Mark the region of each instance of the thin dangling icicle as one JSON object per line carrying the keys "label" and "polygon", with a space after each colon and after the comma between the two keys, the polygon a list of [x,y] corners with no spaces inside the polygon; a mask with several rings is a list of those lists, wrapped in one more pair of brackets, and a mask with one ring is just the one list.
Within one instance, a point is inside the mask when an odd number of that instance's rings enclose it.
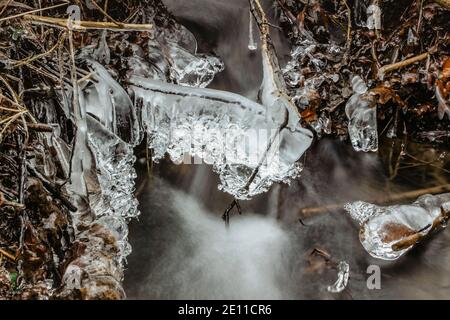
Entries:
{"label": "thin dangling icicle", "polygon": [[87,199],[88,193],[85,177],[85,172],[91,168],[92,161],[88,145],[86,115],[86,111],[84,99],[79,94],[79,86],[76,71],[74,47],[72,35],[72,27],[80,18],[80,9],[76,6],[70,6],[67,10],[69,17],[67,25],[69,31],[68,35],[71,63],[72,97],[72,116],[77,126],[71,164],[70,188],[77,204],[77,208],[81,208],[80,213],[88,207]]}
{"label": "thin dangling icicle", "polygon": [[254,37],[254,29],[253,27],[254,23],[254,19],[252,15],[251,11],[249,11],[249,39],[248,48],[250,51],[254,51],[257,50],[257,44]]}

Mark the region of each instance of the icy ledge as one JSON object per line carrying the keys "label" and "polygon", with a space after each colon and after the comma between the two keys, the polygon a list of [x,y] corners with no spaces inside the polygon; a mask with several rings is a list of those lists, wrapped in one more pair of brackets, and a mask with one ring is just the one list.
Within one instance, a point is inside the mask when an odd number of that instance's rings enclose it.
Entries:
{"label": "icy ledge", "polygon": [[365,202],[359,201],[347,204],[345,207],[346,211],[350,213],[351,217],[361,225],[359,236],[361,244],[370,255],[376,258],[386,260],[396,260],[412,248],[417,243],[434,230],[445,227],[450,214],[450,193],[436,195],[423,195],[410,205],[379,206]]}
{"label": "icy ledge", "polygon": [[288,118],[285,107],[281,104],[271,107],[270,111],[264,106],[238,95],[218,90],[190,88],[133,76],[130,81],[137,105],[142,107],[143,124],[149,135],[149,148],[153,149],[153,160],[159,161],[167,152],[174,163],[191,163],[191,156],[194,157],[194,163],[204,162],[213,166],[214,171],[218,173],[221,181],[219,189],[229,193],[238,199],[247,199],[255,195],[267,191],[273,182],[286,182],[300,174],[301,166],[297,162],[312,142],[312,133],[299,125],[291,126],[286,122]]}
{"label": "icy ledge", "polygon": [[135,95],[135,104],[142,108],[142,121],[149,137],[149,148],[153,149],[153,160],[159,161],[167,152],[175,163],[191,163],[191,155],[195,163],[204,162],[213,166],[213,170],[219,174],[220,182],[219,189],[232,195],[237,199],[248,199],[255,195],[266,192],[274,182],[288,182],[300,174],[302,166],[298,161],[314,140],[312,132],[302,126],[299,112],[286,93],[286,87],[274,48],[271,42],[265,14],[260,6],[251,2],[251,11],[259,23],[261,34],[261,47],[263,78],[260,91],[261,105],[242,96],[218,90],[189,88],[140,77],[131,77],[130,82]]}

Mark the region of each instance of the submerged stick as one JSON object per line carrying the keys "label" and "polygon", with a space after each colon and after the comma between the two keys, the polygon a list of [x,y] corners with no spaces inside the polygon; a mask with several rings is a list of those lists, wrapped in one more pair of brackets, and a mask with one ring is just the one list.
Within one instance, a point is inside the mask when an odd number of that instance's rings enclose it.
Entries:
{"label": "submerged stick", "polygon": [[236,206],[237,209],[239,214],[241,215],[242,213],[242,211],[239,203],[235,198],[227,208],[225,211],[225,212],[222,217],[222,218],[225,222],[226,227],[228,228],[229,226],[230,213],[232,209]]}
{"label": "submerged stick", "polygon": [[[118,32],[127,31],[150,31],[154,30],[154,26],[151,24],[132,24],[122,23],[118,24],[113,22],[108,22],[86,21],[81,20],[71,24],[73,31],[77,31],[82,32],[89,30],[101,30],[120,31]],[[67,23],[67,19],[48,17],[33,15],[25,15],[22,19],[29,21],[34,24],[41,25],[46,25],[52,27],[67,29],[68,27]]]}
{"label": "submerged stick", "polygon": [[394,251],[400,251],[410,247],[417,244],[423,239],[429,236],[433,232],[437,230],[447,223],[450,216],[450,211],[446,211],[442,206],[441,209],[441,215],[434,220],[430,230],[425,234],[422,232],[427,229],[431,226],[429,225],[413,234],[395,243],[391,246]]}

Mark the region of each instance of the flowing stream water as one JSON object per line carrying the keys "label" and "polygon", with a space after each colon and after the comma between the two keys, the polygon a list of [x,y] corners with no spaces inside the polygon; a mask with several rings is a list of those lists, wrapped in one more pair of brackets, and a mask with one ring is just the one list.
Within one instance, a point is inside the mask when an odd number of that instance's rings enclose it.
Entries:
{"label": "flowing stream water", "polygon": [[[343,209],[329,209],[313,215],[300,215],[300,209],[307,207],[320,207],[363,199],[375,199],[391,194],[448,183],[449,175],[442,170],[415,162],[411,169],[395,171],[395,151],[399,142],[391,139],[381,140],[379,153],[356,153],[349,143],[323,138],[307,152],[301,179],[293,181],[291,185],[273,185],[269,192],[241,202],[243,215],[235,213],[231,216],[230,226],[227,230],[221,216],[232,200],[231,196],[218,190],[218,178],[207,165],[173,165],[166,159],[153,168],[152,177],[148,179],[146,164],[141,160],[137,165],[137,185],[144,185],[139,191],[141,217],[130,224],[129,240],[134,250],[129,257],[125,278],[125,289],[129,298],[176,299],[289,299],[312,298],[334,299],[401,298],[450,298],[450,265],[449,230],[442,231],[395,262],[388,262],[370,257],[358,241],[358,227]],[[177,19],[195,34],[200,52],[213,51],[224,60],[225,70],[216,77],[210,87],[233,92],[255,99],[262,79],[261,60],[257,50],[249,50],[249,14],[247,0],[222,1],[218,0],[164,0],[167,6]],[[443,165],[450,162],[448,151],[407,142],[407,150],[423,159],[441,156]],[[342,293],[329,293],[326,288],[337,280],[337,270],[335,266],[340,261],[346,261],[351,269],[347,288]],[[280,31],[272,27],[273,37],[282,66],[288,58],[289,48]],[[381,290],[369,290],[366,283],[369,276],[366,271],[369,265],[378,265],[381,269]],[[324,258],[311,254],[315,249],[327,252],[334,263],[326,263]],[[269,15],[275,17],[277,10],[268,8]]]}

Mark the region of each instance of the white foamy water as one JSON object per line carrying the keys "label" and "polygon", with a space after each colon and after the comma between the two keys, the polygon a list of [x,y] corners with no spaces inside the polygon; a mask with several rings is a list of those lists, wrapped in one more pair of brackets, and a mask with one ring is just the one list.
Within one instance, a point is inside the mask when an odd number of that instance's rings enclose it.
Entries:
{"label": "white foamy water", "polygon": [[286,251],[289,246],[288,235],[274,219],[250,214],[232,217],[230,228],[226,229],[224,223],[217,215],[213,215],[204,208],[192,197],[182,192],[171,189],[166,199],[171,202],[172,209],[165,216],[166,226],[160,231],[163,236],[159,241],[164,242],[162,254],[156,256],[157,261],[153,261],[147,275],[140,287],[141,294],[146,296],[150,295],[156,298],[189,299],[277,299],[286,298],[287,291],[285,283],[287,274]]}

